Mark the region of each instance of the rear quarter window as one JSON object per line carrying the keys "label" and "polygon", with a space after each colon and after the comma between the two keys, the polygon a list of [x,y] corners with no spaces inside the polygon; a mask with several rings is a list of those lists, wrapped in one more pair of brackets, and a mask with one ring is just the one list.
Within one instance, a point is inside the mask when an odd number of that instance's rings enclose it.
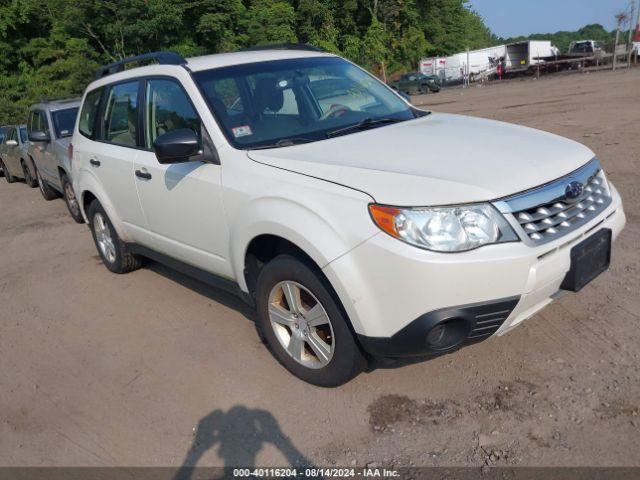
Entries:
{"label": "rear quarter window", "polygon": [[96,119],[99,109],[103,89],[99,88],[88,93],[82,106],[79,122],[79,130],[81,134],[89,138],[94,138]]}

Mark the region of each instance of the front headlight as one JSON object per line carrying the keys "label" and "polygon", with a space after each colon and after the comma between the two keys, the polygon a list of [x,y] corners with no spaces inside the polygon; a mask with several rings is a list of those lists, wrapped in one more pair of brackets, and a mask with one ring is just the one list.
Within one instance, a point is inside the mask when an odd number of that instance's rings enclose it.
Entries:
{"label": "front headlight", "polygon": [[449,207],[419,208],[404,208],[371,204],[369,208],[372,217],[377,226],[390,235],[417,247],[439,252],[459,252],[471,250],[489,244],[516,241],[519,239],[503,216],[492,206],[488,204],[469,205]]}

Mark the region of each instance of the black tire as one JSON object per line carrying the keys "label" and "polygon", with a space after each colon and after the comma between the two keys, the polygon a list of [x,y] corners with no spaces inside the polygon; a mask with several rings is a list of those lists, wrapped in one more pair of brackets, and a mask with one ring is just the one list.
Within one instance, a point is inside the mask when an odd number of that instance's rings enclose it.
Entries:
{"label": "black tire", "polygon": [[61,174],[61,181],[63,189],[65,203],[71,216],[76,223],[83,224],[84,221],[78,200],[73,189],[71,182],[66,174]]}
{"label": "black tire", "polygon": [[[344,384],[360,373],[366,366],[366,361],[355,339],[347,319],[330,285],[321,272],[289,255],[280,255],[265,265],[258,276],[256,287],[256,300],[257,314],[256,327],[260,337],[278,361],[294,375],[308,383],[323,387],[334,387]],[[311,293],[324,309],[330,321],[333,352],[329,362],[320,368],[311,368],[300,363],[289,354],[276,335],[269,316],[270,298],[273,289],[283,282],[295,282]],[[304,344],[303,349],[311,351],[309,345]]]}
{"label": "black tire", "polygon": [[0,168],[1,168],[7,183],[14,183],[17,179],[11,174],[2,160],[0,160]]}
{"label": "black tire", "polygon": [[50,201],[59,197],[59,193],[45,182],[42,178],[38,169],[36,167],[36,176],[39,188],[40,191],[43,197],[46,201]]}
{"label": "black tire", "polygon": [[21,165],[23,172],[25,182],[29,187],[34,188],[38,186],[38,182],[37,181],[33,176],[27,164],[24,160],[21,160]]}
{"label": "black tire", "polygon": [[[121,274],[127,273],[139,269],[142,265],[143,261],[142,257],[132,254],[128,249],[125,243],[121,241],[111,221],[100,203],[95,199],[87,210],[87,217],[89,221],[89,225],[98,253],[107,269],[114,273]],[[104,253],[99,243],[96,233],[96,217],[99,215],[109,230],[110,238],[113,243],[113,258],[111,259]]]}

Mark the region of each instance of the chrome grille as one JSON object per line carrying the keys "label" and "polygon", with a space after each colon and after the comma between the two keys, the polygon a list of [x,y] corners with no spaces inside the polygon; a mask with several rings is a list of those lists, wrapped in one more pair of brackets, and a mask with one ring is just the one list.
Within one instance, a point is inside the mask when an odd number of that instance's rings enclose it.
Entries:
{"label": "chrome grille", "polygon": [[[595,158],[583,168],[544,187],[506,199],[505,203],[511,208],[508,209],[521,229],[521,234],[527,237],[533,244],[538,245],[557,239],[594,219],[598,215],[611,203],[611,194],[604,174],[598,162]],[[581,195],[571,201],[567,199],[564,192],[566,188],[573,180],[582,184],[584,189]]]}

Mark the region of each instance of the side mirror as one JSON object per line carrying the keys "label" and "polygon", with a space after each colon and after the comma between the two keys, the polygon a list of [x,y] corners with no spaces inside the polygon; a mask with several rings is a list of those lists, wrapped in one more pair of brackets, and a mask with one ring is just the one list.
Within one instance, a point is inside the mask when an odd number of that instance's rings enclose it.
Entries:
{"label": "side mirror", "polygon": [[46,132],[40,131],[31,131],[28,136],[29,140],[33,142],[49,142],[50,140],[50,136]]}
{"label": "side mirror", "polygon": [[157,159],[160,164],[171,164],[188,162],[193,157],[201,153],[198,138],[193,130],[189,129],[178,129],[161,135],[155,139],[153,146]]}
{"label": "side mirror", "polygon": [[6,140],[6,145],[10,147],[14,147],[18,146],[18,142],[15,140],[8,140],[7,142]]}

